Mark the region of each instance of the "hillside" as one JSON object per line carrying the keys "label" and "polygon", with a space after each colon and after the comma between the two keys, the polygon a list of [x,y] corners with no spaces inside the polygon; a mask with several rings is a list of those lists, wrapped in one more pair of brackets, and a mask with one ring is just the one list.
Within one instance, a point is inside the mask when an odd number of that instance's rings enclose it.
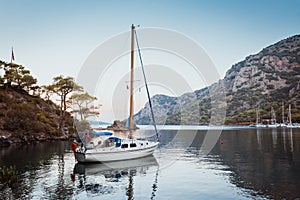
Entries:
{"label": "hillside", "polygon": [[[170,97],[163,95],[155,95],[152,99],[156,120],[158,124],[209,124],[212,111],[212,104],[215,99],[210,93],[218,84],[223,84],[226,95],[226,124],[247,124],[255,121],[256,116],[255,109],[259,108],[262,118],[270,118],[270,112],[272,107],[275,109],[277,121],[281,121],[282,115],[282,102],[285,106],[285,116],[287,116],[287,108],[290,103],[292,107],[292,115],[293,121],[300,121],[300,35],[295,35],[263,49],[257,54],[248,56],[242,61],[232,66],[227,72],[224,78],[218,82],[206,88],[190,93],[184,94],[179,97]],[[149,117],[149,106],[147,102],[144,108],[137,113],[134,117],[136,124],[147,124],[152,123]]]}
{"label": "hillside", "polygon": [[6,88],[0,87],[0,145],[7,145],[11,143],[26,143],[34,141],[41,141],[51,139],[57,139],[66,138],[73,133],[72,123],[73,125],[73,119],[68,113],[66,116],[65,125],[65,129],[64,134],[57,130],[59,118],[59,110],[55,104],[50,101],[47,102],[39,97],[30,95],[26,91],[18,90],[14,88]]}

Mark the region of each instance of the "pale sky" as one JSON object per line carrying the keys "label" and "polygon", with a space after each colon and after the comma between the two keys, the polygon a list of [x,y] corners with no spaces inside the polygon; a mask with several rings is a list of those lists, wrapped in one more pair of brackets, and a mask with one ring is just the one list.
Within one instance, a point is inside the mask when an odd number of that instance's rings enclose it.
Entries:
{"label": "pale sky", "polygon": [[61,0],[48,1],[30,0],[0,0],[1,9],[0,16],[0,60],[10,61],[12,45],[14,49],[15,62],[22,65],[31,70],[31,74],[38,79],[38,85],[50,84],[53,77],[61,74],[76,77],[81,67],[87,58],[96,47],[110,38],[121,33],[129,30],[132,23],[141,25],[141,28],[154,27],[178,31],[198,43],[206,52],[214,63],[222,79],[227,71],[233,64],[242,60],[248,55],[257,53],[263,48],[287,37],[300,33],[300,0],[277,1],[273,0],[214,0],[210,1],[194,0],[177,1],[157,0],[148,1],[144,0],[131,1]]}

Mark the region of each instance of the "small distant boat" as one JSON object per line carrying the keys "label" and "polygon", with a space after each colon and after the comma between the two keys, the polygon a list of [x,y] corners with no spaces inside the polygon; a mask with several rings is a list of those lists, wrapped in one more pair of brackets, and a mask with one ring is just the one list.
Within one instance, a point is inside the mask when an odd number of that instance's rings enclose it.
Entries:
{"label": "small distant boat", "polygon": [[268,128],[278,128],[280,126],[277,122],[276,124],[276,115],[274,110],[272,106],[271,111],[271,119],[270,124],[267,125]]}
{"label": "small distant boat", "polygon": [[[152,141],[137,139],[133,138],[133,89],[134,54],[134,38],[137,37],[134,24],[131,27],[131,63],[130,67],[131,71],[130,76],[130,106],[129,129],[129,138],[124,139],[117,137],[113,137],[113,136],[103,140],[99,138],[97,141],[93,141],[93,143],[91,146],[83,147],[78,147],[75,152],[75,157],[78,162],[104,162],[119,161],[139,158],[148,156],[153,154],[154,151],[159,144],[158,139],[158,135],[151,103],[150,96],[147,84],[143,66],[142,62],[141,62],[147,94],[152,116],[153,123],[154,125],[157,138],[157,141]],[[139,55],[141,61],[141,56],[139,46],[137,40],[136,41]]]}
{"label": "small distant boat", "polygon": [[286,126],[288,128],[300,128],[300,126],[293,123],[292,123],[291,108],[291,104],[289,104],[288,119],[289,117],[288,122]]}
{"label": "small distant boat", "polygon": [[278,125],[283,128],[288,126],[287,125],[285,122],[284,108],[284,103],[282,101],[282,122]]}
{"label": "small distant boat", "polygon": [[259,110],[260,109],[256,108],[256,123],[254,124],[249,125],[249,127],[258,128],[265,128],[268,126],[260,122]]}

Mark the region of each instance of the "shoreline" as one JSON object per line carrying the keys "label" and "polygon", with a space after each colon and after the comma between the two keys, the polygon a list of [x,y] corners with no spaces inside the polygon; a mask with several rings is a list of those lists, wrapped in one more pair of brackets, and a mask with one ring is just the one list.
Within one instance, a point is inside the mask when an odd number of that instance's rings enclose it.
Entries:
{"label": "shoreline", "polygon": [[[227,130],[251,129],[263,130],[270,129],[274,129],[278,130],[285,129],[300,129],[300,126],[290,127],[261,127],[263,128],[257,127],[251,127],[244,125],[226,125],[220,126],[198,125],[157,125],[158,131],[163,130],[180,130],[193,131],[191,130],[199,131],[203,130],[202,131],[208,130],[206,131],[214,130],[218,131]],[[43,136],[32,135],[18,136],[4,135],[0,135],[0,147],[4,147],[12,145],[25,144],[33,144],[43,142],[58,141],[58,140],[62,141],[71,140],[75,138],[79,138],[74,134],[73,135],[53,136],[47,136],[41,135]],[[96,130],[103,131],[105,130],[118,132],[123,131],[123,129],[115,128],[94,127],[93,130]],[[138,125],[139,130],[152,130],[154,131],[153,125]]]}
{"label": "shoreline", "polygon": [[67,136],[68,135],[60,136],[56,136],[48,137],[42,136],[44,137],[34,135],[30,136],[26,135],[27,136],[2,136],[4,135],[0,136],[0,147],[6,147],[12,145],[16,145],[21,144],[19,145],[28,144],[34,144],[42,142],[58,141],[58,140],[63,141],[72,140],[70,139],[76,138],[78,138],[73,135]]}

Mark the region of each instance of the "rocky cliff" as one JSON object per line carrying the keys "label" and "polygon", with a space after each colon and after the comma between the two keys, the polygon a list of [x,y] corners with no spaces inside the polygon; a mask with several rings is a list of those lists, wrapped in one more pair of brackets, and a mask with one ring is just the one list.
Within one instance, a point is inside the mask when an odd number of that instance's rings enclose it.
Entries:
{"label": "rocky cliff", "polygon": [[[280,121],[282,112],[281,108],[282,102],[286,111],[288,104],[292,104],[292,113],[294,121],[300,121],[300,35],[295,35],[263,49],[257,54],[248,56],[242,61],[232,66],[227,72],[224,78],[218,82],[210,86],[194,92],[185,94],[179,97],[171,97],[163,95],[155,95],[152,100],[156,120],[158,124],[206,124],[210,123],[212,103],[215,100],[210,91],[218,84],[223,84],[226,97],[226,123],[230,124],[245,123],[250,123],[255,121],[255,109],[259,108],[263,118],[270,118],[270,111],[272,106],[275,110],[278,122]],[[135,115],[135,120],[137,124],[147,124],[152,123],[150,117],[148,103],[144,108]]]}

